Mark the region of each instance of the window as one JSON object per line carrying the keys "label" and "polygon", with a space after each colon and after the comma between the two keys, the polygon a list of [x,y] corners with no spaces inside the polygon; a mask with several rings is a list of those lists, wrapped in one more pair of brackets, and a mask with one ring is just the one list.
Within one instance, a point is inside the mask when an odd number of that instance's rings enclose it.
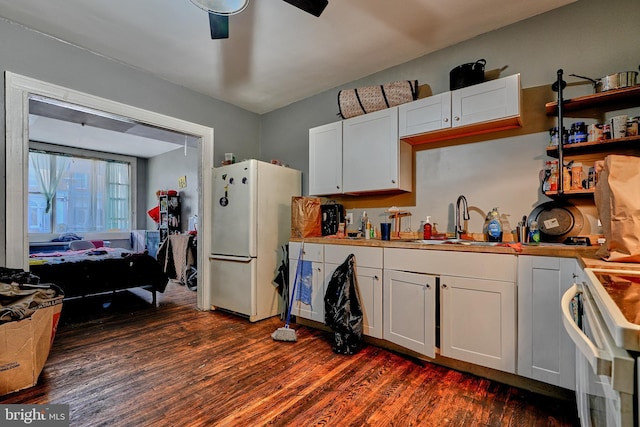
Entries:
{"label": "window", "polygon": [[48,147],[40,149],[47,144],[32,143],[39,148],[30,148],[29,155],[28,208],[28,221],[29,233],[81,233],[129,231],[132,227],[133,215],[132,161],[135,165],[135,158],[124,159],[120,156],[98,153],[92,154],[88,151]]}

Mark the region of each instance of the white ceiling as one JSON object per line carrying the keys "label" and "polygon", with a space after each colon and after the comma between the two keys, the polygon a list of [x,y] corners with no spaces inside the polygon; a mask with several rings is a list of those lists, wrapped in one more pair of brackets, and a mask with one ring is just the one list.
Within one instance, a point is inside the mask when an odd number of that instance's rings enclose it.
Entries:
{"label": "white ceiling", "polygon": [[280,0],[252,0],[246,10],[230,18],[230,39],[210,40],[208,14],[186,0],[0,0],[0,16],[59,39],[140,69],[172,82],[259,114],[267,112],[484,33],[567,4],[576,0],[388,0],[331,0],[319,19]]}

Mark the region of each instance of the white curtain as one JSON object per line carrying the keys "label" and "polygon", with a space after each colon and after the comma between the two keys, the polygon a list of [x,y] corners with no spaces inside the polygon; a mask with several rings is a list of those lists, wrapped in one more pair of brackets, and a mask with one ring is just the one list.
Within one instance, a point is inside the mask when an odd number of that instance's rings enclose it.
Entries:
{"label": "white curtain", "polygon": [[68,169],[71,162],[69,158],[65,156],[45,154],[46,153],[30,152],[29,156],[32,166],[36,172],[42,192],[46,199],[46,208],[45,213],[49,212],[52,205],[52,201],[55,196],[58,185],[62,176]]}

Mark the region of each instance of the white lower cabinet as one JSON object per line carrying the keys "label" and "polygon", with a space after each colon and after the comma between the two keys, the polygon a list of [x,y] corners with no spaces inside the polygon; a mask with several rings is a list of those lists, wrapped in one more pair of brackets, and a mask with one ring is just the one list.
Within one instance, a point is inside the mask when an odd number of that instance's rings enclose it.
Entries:
{"label": "white lower cabinet", "polygon": [[429,357],[435,358],[436,304],[436,277],[431,275],[384,269],[384,330],[383,335],[384,339]]}
{"label": "white lower cabinet", "polygon": [[382,338],[383,309],[382,305],[383,295],[382,270],[382,248],[338,245],[325,245],[325,282],[327,286],[336,268],[345,261],[350,254],[355,254],[356,279],[363,316],[363,334],[376,338]]}
{"label": "white lower cabinet", "polygon": [[560,301],[563,294],[576,280],[576,275],[581,271],[575,259],[537,256],[519,256],[518,264],[518,375],[569,389],[575,389],[575,346],[563,327],[560,309]]}
{"label": "white lower cabinet", "polygon": [[[517,311],[516,288],[517,264],[515,255],[388,248],[327,244],[311,244],[305,243],[303,259],[311,263],[312,300],[310,305],[294,300],[292,315],[324,323],[324,293],[336,268],[344,262],[350,254],[354,254],[356,262],[356,277],[364,318],[363,331],[365,335],[385,340],[431,358],[435,358],[439,338],[440,354],[447,357],[511,373],[516,373]],[[300,242],[290,242],[290,264],[291,290],[298,261]]]}
{"label": "white lower cabinet", "polygon": [[[295,316],[324,323],[324,300],[325,288],[324,281],[325,277],[324,270],[324,249],[322,244],[313,244],[305,243],[302,255],[302,260],[309,262],[310,271],[304,270],[301,265],[301,272],[309,273],[308,279],[311,281],[311,304],[300,301],[299,298],[303,276],[298,277],[296,293],[296,297],[293,302],[291,314]],[[295,278],[298,267],[301,243],[297,242],[290,242],[289,247],[289,302],[294,291]]]}
{"label": "white lower cabinet", "polygon": [[516,354],[516,309],[515,284],[510,282],[450,276],[440,276],[441,354],[448,357],[508,372],[515,373]]}
{"label": "white lower cabinet", "polygon": [[[439,323],[440,355],[508,372],[515,373],[516,357],[516,279],[517,263],[514,255],[481,253],[389,248],[384,251],[384,293],[385,339],[432,357],[434,353],[437,319]],[[436,297],[435,281],[439,281],[439,298]],[[439,307],[440,317],[436,318],[436,307]]]}

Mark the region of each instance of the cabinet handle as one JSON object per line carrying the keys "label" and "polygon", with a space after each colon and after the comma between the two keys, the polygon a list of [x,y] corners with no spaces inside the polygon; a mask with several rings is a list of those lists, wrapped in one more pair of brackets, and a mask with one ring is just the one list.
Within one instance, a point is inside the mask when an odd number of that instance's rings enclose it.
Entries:
{"label": "cabinet handle", "polygon": [[340,189],[340,186],[336,186],[336,189]]}
{"label": "cabinet handle", "polygon": [[455,120],[456,121],[460,121],[460,117],[457,117],[456,115]]}
{"label": "cabinet handle", "polygon": [[394,184],[397,182],[394,180],[390,181]]}
{"label": "cabinet handle", "polygon": [[447,288],[447,285],[446,284],[442,284],[442,288],[445,289]]}
{"label": "cabinet handle", "polygon": [[376,275],[374,275],[374,279],[377,280],[379,280],[379,277]]}
{"label": "cabinet handle", "polygon": [[446,123],[449,121],[449,118],[446,117],[442,120]]}
{"label": "cabinet handle", "polygon": [[321,268],[318,267],[317,270],[319,272],[323,271],[321,269]]}
{"label": "cabinet handle", "polygon": [[426,284],[425,286],[427,289],[431,289],[431,288],[430,284]]}
{"label": "cabinet handle", "polygon": [[575,279],[579,276],[575,273],[573,273],[572,276],[573,279]]}

